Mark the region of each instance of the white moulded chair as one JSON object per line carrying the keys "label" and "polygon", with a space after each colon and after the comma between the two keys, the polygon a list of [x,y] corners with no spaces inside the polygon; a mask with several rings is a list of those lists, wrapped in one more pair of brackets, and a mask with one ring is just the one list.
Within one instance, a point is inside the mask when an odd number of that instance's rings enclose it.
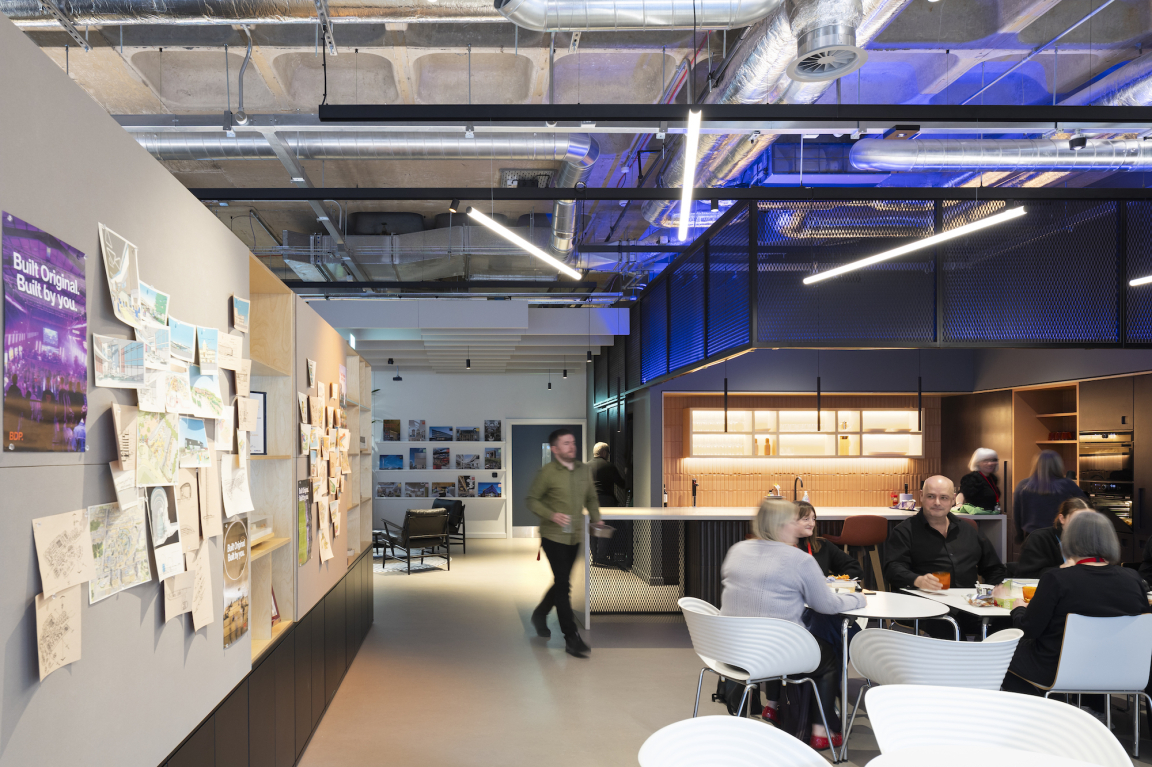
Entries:
{"label": "white moulded chair", "polygon": [[652,734],[641,747],[638,756],[640,767],[764,767],[770,763],[773,767],[827,767],[828,763],[821,755],[797,739],[775,728],[750,719],[725,716],[706,716],[673,723]]}
{"label": "white moulded chair", "polygon": [[946,749],[950,746],[997,746],[1064,757],[1103,767],[1132,767],[1132,762],[1121,745],[1107,728],[1092,716],[1072,706],[1040,697],[1008,692],[964,688],[914,685],[885,685],[868,691],[866,702],[873,731],[882,754],[917,748]]}
{"label": "white moulded chair", "polygon": [[[1134,738],[1133,755],[1139,757],[1139,711],[1140,696],[1144,696],[1152,712],[1152,700],[1146,693],[1152,661],[1152,614],[1111,617],[1091,617],[1070,613],[1067,617],[1056,678],[1049,688],[1029,682],[1045,692],[1045,698],[1052,694],[1119,694],[1136,697],[1133,709]],[[1111,726],[1111,701],[1105,706],[1107,722]]]}
{"label": "white moulded chair", "polygon": [[994,633],[980,642],[957,642],[880,629],[866,629],[856,636],[850,644],[850,656],[853,667],[866,680],[858,694],[844,739],[846,755],[847,740],[858,711],[861,697],[867,689],[875,685],[900,684],[999,690],[1018,643],[1024,632],[1018,629],[1009,629]]}
{"label": "white moulded chair", "polygon": [[697,716],[703,676],[708,671],[745,685],[739,711],[745,712],[745,705],[750,699],[750,691],[762,682],[777,680],[811,684],[825,730],[832,732],[824,718],[819,692],[813,679],[808,678],[788,679],[815,671],[820,662],[820,649],[811,633],[801,626],[789,621],[769,618],[721,616],[713,605],[698,599],[686,597],[679,600],[690,634],[694,649],[705,664],[700,673],[693,717]]}

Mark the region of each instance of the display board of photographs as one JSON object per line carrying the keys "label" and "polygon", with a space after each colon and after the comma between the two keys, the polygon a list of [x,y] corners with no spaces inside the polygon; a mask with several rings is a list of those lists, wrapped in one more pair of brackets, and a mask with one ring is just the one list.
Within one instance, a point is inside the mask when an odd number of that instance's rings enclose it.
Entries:
{"label": "display board of photographs", "polygon": [[[378,499],[407,498],[502,498],[503,482],[497,481],[494,472],[504,471],[503,424],[501,420],[483,420],[480,425],[439,425],[423,419],[386,419],[382,421],[377,458],[374,497]],[[488,472],[492,481],[480,481],[477,475],[459,474],[453,479],[447,475],[442,482],[420,479],[413,481],[398,476],[393,482],[386,475],[391,472],[416,473],[442,472]],[[484,443],[488,444],[465,445],[460,443]],[[421,446],[407,446],[414,442]],[[397,443],[394,448],[386,443]]]}

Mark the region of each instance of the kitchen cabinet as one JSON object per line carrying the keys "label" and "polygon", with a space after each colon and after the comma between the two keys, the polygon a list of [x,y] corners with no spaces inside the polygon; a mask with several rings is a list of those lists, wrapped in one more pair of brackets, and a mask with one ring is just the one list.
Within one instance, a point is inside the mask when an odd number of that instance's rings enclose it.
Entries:
{"label": "kitchen cabinet", "polygon": [[1079,386],[1079,431],[1131,429],[1133,422],[1134,388],[1132,376],[1081,382]]}
{"label": "kitchen cabinet", "polygon": [[1147,504],[1152,500],[1152,375],[1133,376],[1134,393],[1133,408],[1134,445],[1133,450],[1134,488],[1133,497],[1133,527],[1138,537],[1145,540],[1152,532],[1152,509],[1147,508]]}

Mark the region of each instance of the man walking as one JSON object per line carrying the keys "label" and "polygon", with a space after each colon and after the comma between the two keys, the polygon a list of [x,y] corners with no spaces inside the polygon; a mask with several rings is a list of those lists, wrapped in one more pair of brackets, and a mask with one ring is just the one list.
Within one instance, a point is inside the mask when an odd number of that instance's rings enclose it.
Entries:
{"label": "man walking", "polygon": [[543,549],[553,572],[554,582],[532,614],[532,623],[539,637],[550,637],[551,633],[546,624],[547,615],[555,606],[565,641],[566,653],[583,659],[590,650],[579,634],[570,600],[570,579],[573,566],[577,559],[583,534],[583,510],[587,508],[594,524],[601,523],[596,493],[588,467],[578,460],[575,435],[569,429],[559,429],[548,435],[552,461],[540,469],[533,482],[526,499],[528,508],[541,519],[540,528]]}

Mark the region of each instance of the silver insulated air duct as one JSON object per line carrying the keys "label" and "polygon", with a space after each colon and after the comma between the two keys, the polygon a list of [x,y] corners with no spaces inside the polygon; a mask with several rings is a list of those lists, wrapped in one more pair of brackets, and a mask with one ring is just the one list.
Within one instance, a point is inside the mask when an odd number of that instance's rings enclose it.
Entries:
{"label": "silver insulated air duct", "polygon": [[904,141],[888,141],[880,139],[862,139],[851,148],[850,157],[853,167],[861,170],[898,172],[1019,171],[1115,171],[1152,169],[1152,143],[1140,140],[1090,140],[1079,150],[1070,149],[1069,140],[991,139],[920,139]]}
{"label": "silver insulated air duct", "polygon": [[797,56],[787,67],[787,76],[792,80],[804,82],[830,81],[859,69],[866,62],[867,54],[856,46],[856,33],[863,14],[860,0],[785,0],[792,34],[796,38]]}
{"label": "silver insulated air duct", "polygon": [[1152,105],[1152,52],[1146,53],[1114,71],[1099,81],[1060,102],[1063,105],[1127,106],[1145,106]]}
{"label": "silver insulated air duct", "polygon": [[781,5],[782,0],[696,0],[695,5],[677,0],[564,0],[495,0],[494,7],[502,16],[520,27],[543,32],[601,30],[656,30],[689,29],[721,30],[745,27],[766,16]]}
{"label": "silver insulated air duct", "polygon": [[[582,150],[582,155],[566,160],[556,180],[555,188],[574,188],[585,185],[599,154],[599,146],[593,138],[585,134],[573,134],[567,139]],[[556,200],[553,205],[552,224],[552,232],[549,249],[551,253],[563,260],[573,253],[577,226],[576,215],[576,200]]]}

